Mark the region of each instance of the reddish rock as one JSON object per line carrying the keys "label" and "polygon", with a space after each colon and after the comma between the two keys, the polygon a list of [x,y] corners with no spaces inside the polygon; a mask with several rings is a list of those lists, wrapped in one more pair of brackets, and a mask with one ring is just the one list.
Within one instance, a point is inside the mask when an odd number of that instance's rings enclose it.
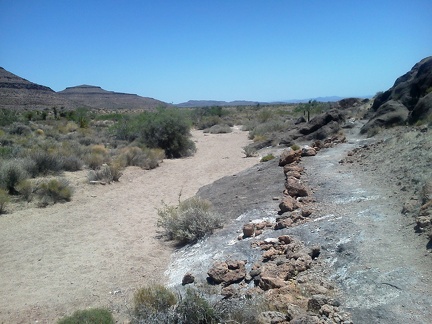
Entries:
{"label": "reddish rock", "polygon": [[289,195],[296,198],[297,197],[301,197],[308,196],[308,193],[306,188],[301,182],[299,179],[292,177],[288,177],[285,184],[286,189]]}
{"label": "reddish rock", "polygon": [[265,291],[271,289],[280,288],[285,286],[286,284],[287,283],[283,280],[277,277],[267,276],[261,276],[260,280],[259,281],[259,287]]}
{"label": "reddish rock", "polygon": [[213,266],[208,272],[208,275],[212,281],[218,284],[222,284],[225,286],[229,285],[233,283],[239,282],[244,279],[246,275],[245,262],[243,261],[230,261],[226,262],[216,262]]}
{"label": "reddish rock", "polygon": [[279,207],[282,213],[289,212],[299,208],[298,202],[293,197],[289,196],[285,196],[283,200],[279,205]]}
{"label": "reddish rock", "polygon": [[300,179],[301,175],[299,172],[295,171],[289,171],[286,173],[286,177],[293,177],[299,179]]}
{"label": "reddish rock", "polygon": [[295,151],[289,147],[288,149],[284,150],[281,155],[279,161],[279,166],[284,166],[288,164],[299,161],[301,157],[301,150]]}
{"label": "reddish rock", "polygon": [[304,168],[296,164],[288,164],[284,166],[284,172],[285,174],[291,171],[300,173],[304,171]]}
{"label": "reddish rock", "polygon": [[315,149],[311,147],[306,145],[307,146],[304,146],[301,150],[301,156],[314,156],[316,155],[316,151]]}
{"label": "reddish rock", "polygon": [[301,213],[302,216],[305,217],[309,217],[312,213],[312,211],[311,210],[306,208],[302,208]]}
{"label": "reddish rock", "polygon": [[283,236],[279,236],[278,239],[281,243],[288,244],[292,242],[293,240],[290,236],[286,235],[281,235]]}

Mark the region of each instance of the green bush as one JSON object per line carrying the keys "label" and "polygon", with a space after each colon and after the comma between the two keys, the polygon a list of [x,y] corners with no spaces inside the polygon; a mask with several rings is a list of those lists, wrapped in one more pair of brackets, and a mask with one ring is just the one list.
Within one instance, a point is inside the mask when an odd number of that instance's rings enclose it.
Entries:
{"label": "green bush", "polygon": [[161,109],[154,113],[149,113],[145,115],[140,133],[140,139],[148,148],[160,148],[164,150],[167,158],[178,158],[192,155],[196,150],[195,144],[193,142],[190,138],[190,131],[191,123],[186,117],[186,115],[177,109]]}
{"label": "green bush", "polygon": [[6,191],[0,188],[0,214],[5,213],[5,210],[7,205],[10,201],[10,199]]}
{"label": "green bush", "polygon": [[170,240],[174,240],[182,244],[193,243],[207,235],[212,233],[214,229],[222,227],[223,221],[221,216],[212,211],[212,206],[209,201],[198,197],[192,197],[192,198],[179,202],[179,206],[169,206],[164,204],[163,208],[157,210],[159,218],[156,225],[163,228],[165,236]]}
{"label": "green bush", "polygon": [[6,126],[10,125],[19,120],[19,114],[17,111],[13,110],[4,109],[0,109],[0,126]]}
{"label": "green bush", "polygon": [[261,158],[261,162],[266,162],[274,159],[276,157],[272,154],[268,154],[266,155]]}
{"label": "green bush", "polygon": [[112,315],[108,310],[99,308],[93,308],[91,309],[75,311],[72,315],[59,320],[57,324],[113,324],[115,323],[114,319]]}
{"label": "green bush", "polygon": [[222,316],[216,310],[212,305],[195,290],[191,289],[187,289],[185,296],[181,298],[176,309],[177,319],[178,323],[199,324],[208,324],[219,323]]}
{"label": "green bush", "polygon": [[97,170],[90,170],[88,173],[88,177],[87,175],[89,181],[101,181],[107,183],[115,182],[119,181],[119,180],[122,175],[122,167],[120,164],[116,163],[113,163],[109,164],[102,164],[102,166]]}
{"label": "green bush", "polygon": [[301,149],[302,148],[298,145],[296,144],[292,144],[294,145],[291,145],[291,149],[295,151],[297,151]]}
{"label": "green bush", "polygon": [[40,205],[45,206],[49,204],[64,201],[70,201],[74,190],[70,187],[69,182],[65,179],[51,179],[39,183],[36,189],[36,192],[40,200]]}
{"label": "green bush", "polygon": [[20,195],[22,195],[24,199],[28,202],[30,202],[32,199],[33,190],[33,186],[30,180],[27,179],[22,181],[17,185],[16,189]]}
{"label": "green bush", "polygon": [[177,303],[177,299],[175,295],[167,288],[161,285],[153,285],[151,286],[145,287],[137,290],[134,295],[134,311],[136,316],[141,317],[145,317],[145,315],[151,312],[155,312],[166,311]]}
{"label": "green bush", "polygon": [[25,165],[27,170],[33,178],[39,175],[47,175],[51,173],[55,174],[61,171],[63,166],[61,157],[55,153],[51,153],[42,149],[37,149],[29,153],[28,158],[32,161],[28,161]]}
{"label": "green bush", "polygon": [[243,155],[244,153],[246,157],[256,157],[257,155],[257,151],[254,146],[249,145],[244,147],[243,148]]}
{"label": "green bush", "polygon": [[75,156],[64,156],[61,161],[63,170],[72,172],[81,170],[83,167],[83,161],[79,158]]}
{"label": "green bush", "polygon": [[164,156],[164,151],[160,149],[154,149],[144,148],[144,149],[134,146],[126,147],[120,150],[120,155],[119,153],[118,159],[123,166],[138,166],[144,169],[153,169],[159,166],[159,162],[163,160]]}
{"label": "green bush", "polygon": [[18,193],[16,186],[22,181],[28,178],[28,173],[24,169],[22,165],[19,161],[15,160],[11,160],[1,165],[0,172],[0,187],[6,190],[13,195]]}

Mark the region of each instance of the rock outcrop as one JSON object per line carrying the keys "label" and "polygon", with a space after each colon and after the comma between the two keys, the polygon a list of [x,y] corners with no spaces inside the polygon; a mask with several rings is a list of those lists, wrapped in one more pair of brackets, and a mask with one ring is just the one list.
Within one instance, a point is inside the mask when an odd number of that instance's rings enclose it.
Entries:
{"label": "rock outcrop", "polygon": [[[396,80],[393,87],[377,96],[371,108],[372,115],[370,121],[362,128],[361,132],[365,133],[373,127],[387,127],[407,122],[412,124],[427,119],[432,113],[432,99],[431,95],[432,89],[432,55],[420,61],[408,72]],[[401,106],[405,107],[404,111]]]}

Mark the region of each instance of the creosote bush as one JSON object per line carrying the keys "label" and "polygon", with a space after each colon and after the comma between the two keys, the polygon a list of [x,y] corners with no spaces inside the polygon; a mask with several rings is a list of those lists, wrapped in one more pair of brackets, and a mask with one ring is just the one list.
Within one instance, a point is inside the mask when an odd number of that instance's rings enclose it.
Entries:
{"label": "creosote bush", "polygon": [[253,146],[249,145],[244,147],[243,148],[243,155],[244,153],[246,157],[256,157],[257,155],[257,151]]}
{"label": "creosote bush", "polygon": [[59,320],[57,324],[113,324],[115,323],[114,319],[112,315],[108,310],[99,308],[91,308],[93,309],[80,310],[75,312],[71,315]]}
{"label": "creosote bush", "polygon": [[136,319],[140,323],[158,320],[166,323],[174,319],[174,314],[171,310],[177,302],[176,295],[169,289],[161,285],[151,285],[137,290],[134,296],[134,315]]}
{"label": "creosote bush", "polygon": [[10,199],[6,191],[5,190],[0,188],[0,214],[5,213],[6,207],[7,205],[10,201]]}
{"label": "creosote bush", "polygon": [[73,193],[73,190],[66,179],[59,178],[61,179],[52,179],[43,181],[37,185],[36,192],[40,200],[40,205],[44,206],[55,203],[65,201],[70,201]]}
{"label": "creosote bush", "polygon": [[266,162],[274,159],[276,157],[272,154],[268,154],[266,155],[261,158],[261,162]]}
{"label": "creosote bush", "polygon": [[0,169],[0,188],[6,189],[10,195],[18,194],[17,187],[20,182],[28,178],[28,174],[24,169],[19,161],[15,160],[10,160],[2,165]]}
{"label": "creosote bush", "polygon": [[179,202],[178,206],[171,206],[164,204],[163,208],[157,210],[159,218],[156,225],[163,228],[165,236],[170,240],[174,240],[181,244],[193,243],[207,235],[212,233],[214,229],[221,228],[223,223],[223,220],[221,216],[212,211],[212,205],[208,200],[202,199],[199,197],[192,197],[192,198]]}
{"label": "creosote bush", "polygon": [[88,173],[88,177],[87,175],[89,181],[101,181],[107,183],[115,182],[119,181],[119,180],[122,175],[122,171],[123,167],[122,168],[121,164],[116,163],[113,163],[109,164],[103,164],[99,169],[95,170],[90,170]]}

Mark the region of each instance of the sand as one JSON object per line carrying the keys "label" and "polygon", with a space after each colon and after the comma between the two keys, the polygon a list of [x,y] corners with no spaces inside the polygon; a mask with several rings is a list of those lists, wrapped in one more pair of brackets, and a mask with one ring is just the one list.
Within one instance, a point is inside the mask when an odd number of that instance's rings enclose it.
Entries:
{"label": "sand", "polygon": [[108,307],[119,322],[126,320],[132,304],[131,299],[136,289],[147,284],[165,282],[164,274],[174,249],[172,245],[157,237],[157,208],[162,207],[162,201],[168,204],[177,204],[180,193],[182,200],[195,195],[199,188],[225,176],[233,175],[257,163],[259,158],[245,158],[241,148],[248,144],[247,134],[236,127],[232,133],[215,135],[194,131],[193,137],[198,149],[193,157],[175,160],[166,160],[156,169],[148,171],[135,167],[127,168],[119,182],[109,185],[91,185],[86,182],[86,171],[65,174],[75,189],[72,202],[41,208],[30,208],[16,211],[0,217],[0,323],[52,323],[62,316],[71,314],[74,310],[92,307]]}

